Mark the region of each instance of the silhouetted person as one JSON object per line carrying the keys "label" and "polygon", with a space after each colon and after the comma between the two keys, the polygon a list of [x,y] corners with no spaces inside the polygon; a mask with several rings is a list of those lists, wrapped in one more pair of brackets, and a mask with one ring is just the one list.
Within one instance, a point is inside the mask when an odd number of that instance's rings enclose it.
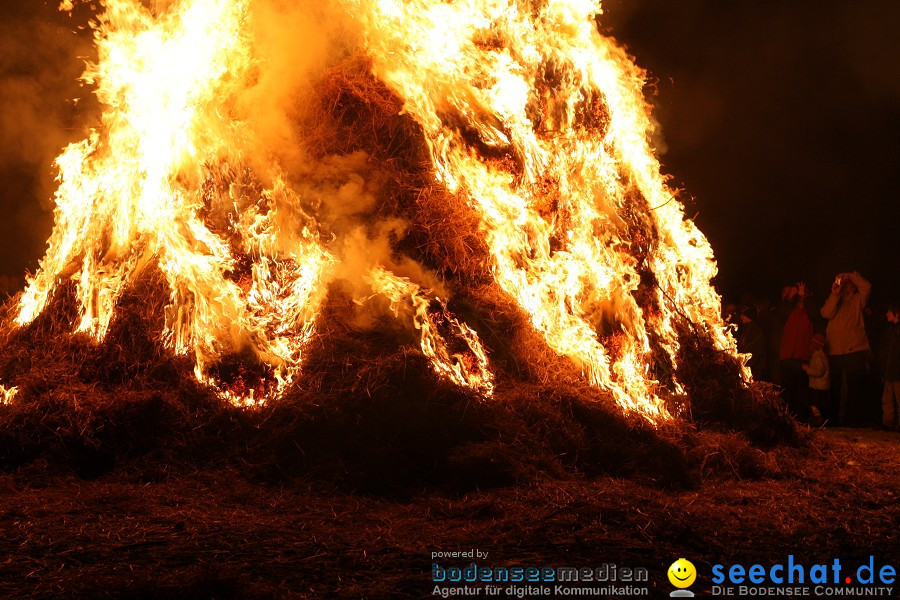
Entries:
{"label": "silhouetted person", "polygon": [[[780,355],[782,336],[789,310],[789,299],[795,286],[785,286],[782,288],[780,301],[775,305],[769,316],[769,330],[763,329],[767,335],[768,347],[768,354],[774,358]],[[769,360],[770,381],[778,385],[782,385],[781,364],[780,360]]]}
{"label": "silhouetted person", "polygon": [[813,323],[806,306],[808,294],[805,283],[799,282],[793,286],[787,287],[783,293],[781,306],[779,311],[784,321],[779,350],[780,373],[783,396],[791,412],[805,422],[809,417],[807,398],[808,376],[804,373],[803,364],[808,363],[812,355]]}
{"label": "silhouetted person", "polygon": [[841,424],[845,421],[856,422],[861,411],[866,378],[866,364],[870,347],[865,328],[863,312],[871,290],[871,284],[856,272],[839,274],[834,281],[830,295],[821,309],[821,314],[828,322],[826,333],[826,351],[829,357],[831,372],[831,392],[832,400],[829,417],[831,423]]}
{"label": "silhouetted person", "polygon": [[828,359],[824,351],[825,337],[821,334],[815,334],[811,340],[811,357],[808,363],[804,363],[802,367],[808,376],[810,421],[814,426],[820,426],[824,417],[828,412],[830,401],[829,393],[830,385],[830,372]]}
{"label": "silhouetted person", "polygon": [[887,310],[886,315],[889,325],[882,337],[879,347],[878,357],[883,379],[882,408],[882,426],[886,429],[897,430],[900,407],[900,307],[896,304],[890,304]]}
{"label": "silhouetted person", "polygon": [[755,321],[762,331],[766,342],[766,367],[764,373],[757,378],[775,383],[779,376],[780,367],[777,360],[780,344],[780,337],[782,325],[778,321],[776,308],[768,299],[753,303],[757,310],[757,316]]}
{"label": "silhouetted person", "polygon": [[754,379],[764,378],[766,366],[766,340],[762,330],[756,321],[757,311],[755,307],[751,305],[743,308],[740,315],[741,324],[738,331],[737,346],[739,352],[752,355],[746,364],[750,369]]}
{"label": "silhouetted person", "polygon": [[740,325],[738,306],[732,302],[723,303],[722,308],[722,316],[725,323],[737,327]]}

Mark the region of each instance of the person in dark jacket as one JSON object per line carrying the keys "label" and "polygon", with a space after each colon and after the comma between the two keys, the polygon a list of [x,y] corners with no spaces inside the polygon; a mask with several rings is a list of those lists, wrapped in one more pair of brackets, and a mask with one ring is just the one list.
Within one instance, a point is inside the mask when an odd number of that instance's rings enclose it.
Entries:
{"label": "person in dark jacket", "polygon": [[766,340],[762,330],[756,321],[757,315],[756,309],[752,304],[742,308],[740,317],[741,323],[738,331],[737,346],[739,352],[752,355],[747,363],[755,380],[765,377],[766,372]]}
{"label": "person in dark jacket", "polygon": [[900,307],[896,304],[890,304],[887,310],[886,315],[889,325],[882,338],[879,348],[878,357],[884,383],[882,398],[882,424],[884,428],[897,431],[900,412]]}

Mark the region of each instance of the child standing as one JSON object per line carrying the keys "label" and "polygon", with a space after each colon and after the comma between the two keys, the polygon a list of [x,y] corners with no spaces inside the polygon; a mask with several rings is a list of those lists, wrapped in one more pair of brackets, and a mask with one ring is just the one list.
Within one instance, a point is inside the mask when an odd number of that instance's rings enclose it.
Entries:
{"label": "child standing", "polygon": [[828,413],[828,409],[830,382],[830,372],[828,358],[824,351],[825,337],[821,334],[815,334],[810,343],[812,354],[808,363],[803,363],[802,367],[809,377],[810,411],[812,424],[818,426],[822,424],[822,415]]}

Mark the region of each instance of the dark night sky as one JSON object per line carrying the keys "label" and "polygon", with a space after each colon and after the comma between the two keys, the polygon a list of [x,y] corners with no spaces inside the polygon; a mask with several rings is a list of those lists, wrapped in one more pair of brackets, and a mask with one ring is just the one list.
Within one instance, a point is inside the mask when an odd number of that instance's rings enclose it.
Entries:
{"label": "dark night sky", "polygon": [[836,272],[857,269],[874,283],[873,302],[881,302],[900,293],[900,275],[897,189],[900,182],[900,3],[889,1],[720,1],[714,0],[648,1],[608,0],[605,5],[607,31],[627,46],[640,65],[648,69],[658,91],[653,100],[669,150],[662,158],[664,169],[689,199],[686,214],[693,215],[715,249],[720,271],[716,284],[724,295],[736,298],[743,290],[774,297],[782,285],[801,278],[809,281],[821,299]]}
{"label": "dark night sky", "polygon": [[[623,43],[650,74],[656,111],[668,149],[661,162],[686,201],[686,210],[711,240],[721,269],[716,286],[729,298],[746,291],[774,297],[782,285],[803,277],[821,297],[836,271],[857,269],[873,281],[875,303],[900,295],[900,263],[898,259],[900,208],[895,195],[900,186],[900,2],[889,0],[750,1],[746,0],[606,0],[603,30]],[[66,100],[84,93],[73,81],[80,72],[89,36],[71,34],[72,23],[55,11],[56,2],[29,2],[3,8],[0,44],[0,182],[0,275],[14,275],[35,268],[49,229],[50,159],[66,140],[77,139],[90,111]]]}

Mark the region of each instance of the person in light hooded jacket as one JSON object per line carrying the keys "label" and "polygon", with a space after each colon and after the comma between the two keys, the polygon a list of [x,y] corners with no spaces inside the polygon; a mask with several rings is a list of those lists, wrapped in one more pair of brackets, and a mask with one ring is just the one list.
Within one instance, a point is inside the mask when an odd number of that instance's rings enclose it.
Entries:
{"label": "person in light hooded jacket", "polygon": [[821,316],[828,320],[826,331],[826,351],[829,357],[831,376],[831,401],[829,420],[832,424],[842,424],[846,421],[856,421],[862,409],[868,358],[870,346],[865,329],[863,313],[871,291],[871,284],[857,272],[839,274],[833,283],[831,293],[821,309]]}

